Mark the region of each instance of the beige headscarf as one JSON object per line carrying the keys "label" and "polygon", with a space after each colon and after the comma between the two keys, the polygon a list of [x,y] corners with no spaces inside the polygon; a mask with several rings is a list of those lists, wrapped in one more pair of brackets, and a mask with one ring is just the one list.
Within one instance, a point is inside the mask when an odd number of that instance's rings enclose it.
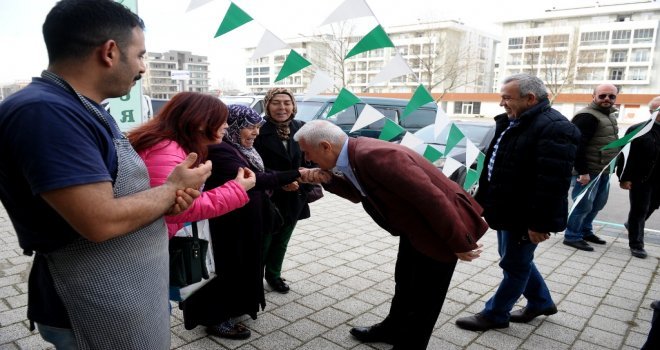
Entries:
{"label": "beige headscarf", "polygon": [[[291,120],[293,120],[297,112],[297,107],[295,99],[293,93],[287,88],[280,87],[270,89],[266,94],[264,98],[265,110],[265,114],[266,120],[272,123],[276,126],[277,130],[278,137],[282,140],[289,140],[290,131],[289,127]],[[280,122],[273,119],[269,114],[269,104],[272,98],[278,94],[284,94],[289,95],[291,99],[293,104],[293,110],[291,115],[286,121]]]}

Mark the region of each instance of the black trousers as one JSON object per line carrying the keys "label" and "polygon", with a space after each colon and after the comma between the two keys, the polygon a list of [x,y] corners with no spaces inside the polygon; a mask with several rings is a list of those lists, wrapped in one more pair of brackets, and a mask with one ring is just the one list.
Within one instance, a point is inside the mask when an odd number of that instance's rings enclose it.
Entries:
{"label": "black trousers", "polygon": [[456,261],[449,263],[439,262],[424,255],[413,248],[407,237],[400,236],[399,250],[395,267],[395,291],[389,314],[383,322],[384,326],[395,335],[394,349],[401,350],[425,350],[442,307],[456,265]]}
{"label": "black trousers", "polygon": [[639,249],[644,247],[644,234],[645,222],[658,207],[660,204],[660,188],[656,183],[634,183],[629,191],[630,209],[627,223],[628,225],[629,247]]}

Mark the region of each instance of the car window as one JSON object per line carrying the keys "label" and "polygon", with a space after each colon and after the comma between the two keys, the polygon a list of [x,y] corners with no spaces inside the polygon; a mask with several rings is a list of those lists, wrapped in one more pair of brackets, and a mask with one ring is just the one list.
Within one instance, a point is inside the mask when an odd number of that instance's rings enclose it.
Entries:
{"label": "car window", "polygon": [[[297,107],[296,119],[304,121],[309,121],[319,114],[321,108],[323,108],[326,102],[310,101],[299,101],[296,103]],[[324,113],[327,115],[327,112]]]}
{"label": "car window", "polygon": [[[398,111],[396,108],[392,107],[373,105],[370,104],[370,106],[377,110],[387,118],[397,123],[398,117]],[[368,125],[363,129],[380,130],[384,127],[385,123],[385,119],[381,119]],[[358,116],[364,110],[365,104],[356,105],[358,112]]]}
{"label": "car window", "polygon": [[252,108],[259,114],[263,114],[264,110],[264,104],[263,100],[259,100]]}
{"label": "car window", "polygon": [[236,104],[250,107],[254,101],[254,97],[237,97],[233,96],[229,97],[228,96],[224,96],[220,98],[224,103],[228,105],[231,104]]}
{"label": "car window", "polygon": [[353,125],[357,119],[354,106],[351,106],[344,110],[329,117],[327,116],[332,107],[332,103],[331,102],[323,112],[320,119],[325,119],[334,123],[338,125]]}
{"label": "car window", "polygon": [[404,119],[400,123],[401,126],[407,129],[419,129],[435,122],[436,112],[435,110],[423,108],[424,109],[418,109],[414,111]]}
{"label": "car window", "polygon": [[[455,123],[456,126],[462,131],[465,136],[473,142],[475,146],[480,147],[490,129],[494,127],[493,125],[487,125],[463,124]],[[426,143],[432,143],[445,145],[451,128],[449,126],[443,129],[439,136],[434,140],[433,133],[434,135],[434,126],[430,125],[419,130],[415,135]],[[465,146],[465,141],[463,139],[457,146]]]}

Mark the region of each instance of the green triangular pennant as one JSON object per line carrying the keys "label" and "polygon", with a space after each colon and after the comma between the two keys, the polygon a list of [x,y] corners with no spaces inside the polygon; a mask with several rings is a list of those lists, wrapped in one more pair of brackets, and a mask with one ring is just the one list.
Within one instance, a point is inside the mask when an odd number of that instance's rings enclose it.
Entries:
{"label": "green triangular pennant", "polygon": [[644,123],[628,134],[619,139],[614,141],[607,145],[601,148],[601,150],[605,150],[613,148],[619,148],[624,146],[638,133],[648,124]]}
{"label": "green triangular pennant", "polygon": [[452,123],[450,131],[448,136],[447,143],[444,153],[447,154],[465,137],[463,133],[455,124],[456,123]]}
{"label": "green triangular pennant", "polygon": [[426,88],[421,84],[420,84],[415,91],[412,97],[408,103],[401,116],[399,121],[402,121],[410,114],[426,103],[433,102],[434,100],[433,98]]}
{"label": "green triangular pennant", "polygon": [[389,141],[393,139],[397,136],[405,132],[405,129],[389,119],[385,119],[386,121],[384,126],[380,134],[379,139],[387,141]]}
{"label": "green triangular pennant", "polygon": [[232,2],[231,3],[214,37],[214,39],[253,20],[249,15]]}
{"label": "green triangular pennant", "polygon": [[425,158],[431,162],[434,162],[442,157],[443,153],[438,150],[430,145],[427,145],[423,155]]}
{"label": "green triangular pennant", "polygon": [[295,51],[292,49],[286,59],[282,67],[275,80],[277,82],[301,70],[306,67],[312,64]]}
{"label": "green triangular pennant", "polygon": [[356,96],[346,89],[342,88],[335,101],[333,104],[331,109],[326,118],[328,118],[344,110],[349,107],[354,105],[362,101]]}
{"label": "green triangular pennant", "polygon": [[478,174],[480,174],[482,173],[485,160],[485,154],[481,152],[480,152],[477,158],[477,168],[476,170]]}
{"label": "green triangular pennant", "polygon": [[479,174],[476,170],[472,169],[468,169],[464,183],[464,189],[467,190],[473,186],[479,179]]}
{"label": "green triangular pennant", "polygon": [[384,30],[379,24],[374,29],[362,38],[350,51],[345,58],[346,59],[364,52],[380,48],[390,47],[394,47],[394,45]]}

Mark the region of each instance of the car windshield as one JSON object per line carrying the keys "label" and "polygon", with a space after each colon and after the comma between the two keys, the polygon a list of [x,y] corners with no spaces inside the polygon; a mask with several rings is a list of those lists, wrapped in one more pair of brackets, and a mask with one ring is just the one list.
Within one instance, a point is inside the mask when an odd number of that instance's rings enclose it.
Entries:
{"label": "car windshield", "polygon": [[254,102],[255,98],[251,97],[235,96],[225,96],[220,98],[224,103],[228,105],[231,104],[236,104],[251,107],[253,102]]}
{"label": "car windshield", "polygon": [[309,101],[297,101],[297,110],[296,119],[298,119],[306,122],[311,120],[318,114],[320,109],[324,106],[325,102]]}
{"label": "car windshield", "polygon": [[[469,139],[478,147],[480,146],[489,130],[491,126],[486,124],[482,125],[476,124],[468,124],[454,123],[463,133]],[[415,135],[426,143],[444,145],[446,145],[448,134],[451,128],[447,127],[442,131],[438,137],[434,139],[434,125],[430,125],[419,130]],[[465,143],[464,140],[457,145],[464,147]]]}

